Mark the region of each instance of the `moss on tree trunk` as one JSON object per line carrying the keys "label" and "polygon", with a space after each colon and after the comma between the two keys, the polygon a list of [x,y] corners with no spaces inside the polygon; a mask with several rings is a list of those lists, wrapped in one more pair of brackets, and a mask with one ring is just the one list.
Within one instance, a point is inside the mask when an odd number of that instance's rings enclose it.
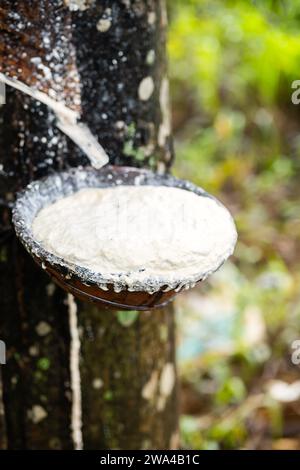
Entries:
{"label": "moss on tree trunk", "polygon": [[[7,103],[0,110],[0,337],[7,344],[7,364],[1,368],[4,410],[3,420],[0,401],[0,448],[29,449],[115,448],[126,449],[175,447],[177,442],[176,391],[176,377],[174,351],[174,323],[172,307],[150,312],[114,312],[76,301],[53,285],[49,278],[38,268],[16,240],[10,222],[10,212],[15,193],[29,182],[56,170],[88,164],[87,157],[55,126],[55,116],[46,106],[21,93],[7,87]],[[46,93],[53,98],[78,111],[108,153],[112,163],[148,167],[167,172],[172,160],[165,53],[165,39],[166,19],[164,2],[153,0],[89,0],[15,1],[2,0],[0,11],[0,25],[2,37],[0,48],[0,71]],[[80,384],[74,382],[70,353],[74,340],[69,321],[73,318],[80,342]]]}

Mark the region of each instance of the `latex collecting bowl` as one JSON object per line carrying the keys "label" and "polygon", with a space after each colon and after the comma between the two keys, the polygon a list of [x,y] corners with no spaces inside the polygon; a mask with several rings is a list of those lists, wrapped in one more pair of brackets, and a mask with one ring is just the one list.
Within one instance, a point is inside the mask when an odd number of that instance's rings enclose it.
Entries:
{"label": "latex collecting bowl", "polygon": [[85,188],[103,188],[123,185],[127,186],[138,185],[163,186],[174,187],[193,192],[199,196],[213,198],[202,189],[187,181],[177,179],[169,175],[160,175],[147,170],[116,166],[107,166],[98,171],[92,168],[78,168],[54,174],[30,184],[18,196],[13,211],[13,221],[16,233],[27,250],[38,264],[50,275],[54,282],[77,298],[115,309],[132,310],[147,310],[161,307],[170,301],[182,290],[191,288],[221,266],[228,256],[232,253],[234,245],[224,255],[218,266],[205,273],[200,272],[189,278],[172,276],[172,280],[159,276],[150,277],[132,284],[128,282],[128,277],[121,273],[114,273],[110,276],[77,265],[50,252],[34,238],[31,227],[33,221],[41,209],[64,197],[69,196]]}

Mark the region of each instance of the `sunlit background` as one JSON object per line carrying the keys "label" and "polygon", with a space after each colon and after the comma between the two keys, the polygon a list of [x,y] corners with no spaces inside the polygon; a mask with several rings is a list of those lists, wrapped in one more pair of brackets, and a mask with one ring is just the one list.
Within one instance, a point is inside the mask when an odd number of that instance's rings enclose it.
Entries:
{"label": "sunlit background", "polygon": [[177,152],[176,175],[193,181],[220,198],[234,214],[239,233],[239,243],[234,257],[221,270],[202,286],[180,297],[178,301],[178,357],[182,387],[181,420],[182,445],[186,448],[203,449],[241,448],[258,449],[300,449],[300,366],[292,362],[293,342],[300,339],[300,184],[300,106],[291,104],[292,82],[300,77],[300,1],[278,1],[170,0],[169,5],[170,27],[168,44],[173,105],[173,120]]}

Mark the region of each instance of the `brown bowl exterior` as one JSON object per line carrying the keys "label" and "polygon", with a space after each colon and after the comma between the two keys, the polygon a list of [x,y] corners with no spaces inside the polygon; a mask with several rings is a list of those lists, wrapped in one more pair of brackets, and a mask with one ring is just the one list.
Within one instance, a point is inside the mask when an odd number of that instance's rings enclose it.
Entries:
{"label": "brown bowl exterior", "polygon": [[144,311],[162,307],[172,301],[179,291],[172,290],[167,292],[159,291],[152,294],[140,291],[134,292],[126,290],[119,292],[114,291],[113,285],[108,285],[106,290],[101,289],[96,285],[89,285],[83,284],[81,280],[74,275],[70,276],[64,276],[59,269],[56,269],[48,263],[43,262],[40,258],[33,257],[36,262],[51,278],[57,285],[80,300],[94,303],[100,307],[104,307],[115,310],[133,310]]}

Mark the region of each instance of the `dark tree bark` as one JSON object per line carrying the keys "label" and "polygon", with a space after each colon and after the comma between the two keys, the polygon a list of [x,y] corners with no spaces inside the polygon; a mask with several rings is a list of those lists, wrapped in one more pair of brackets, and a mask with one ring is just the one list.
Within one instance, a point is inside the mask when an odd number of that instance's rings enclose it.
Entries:
{"label": "dark tree bark", "polygon": [[3,399],[3,392],[2,377],[2,373],[0,368],[0,450],[4,450],[7,448],[6,433],[6,428],[4,412]]}
{"label": "dark tree bark", "polygon": [[[33,262],[16,239],[10,221],[10,210],[16,192],[31,181],[57,170],[89,163],[87,157],[56,127],[55,114],[45,106],[20,92],[7,87],[7,104],[1,108],[0,151],[0,338],[7,344],[7,364],[2,367],[2,384],[5,421],[2,416],[0,399],[0,447],[19,449],[104,449],[173,448],[177,445],[176,380],[174,345],[174,323],[172,307],[150,312],[114,312],[76,301],[54,285],[50,280]],[[14,1],[2,0],[0,8],[0,72],[37,89],[78,112],[108,153],[111,163],[149,167],[165,172],[171,166],[172,154],[168,108],[165,51],[166,14],[164,2],[156,0],[20,0]],[[80,365],[77,355],[80,342]]]}

